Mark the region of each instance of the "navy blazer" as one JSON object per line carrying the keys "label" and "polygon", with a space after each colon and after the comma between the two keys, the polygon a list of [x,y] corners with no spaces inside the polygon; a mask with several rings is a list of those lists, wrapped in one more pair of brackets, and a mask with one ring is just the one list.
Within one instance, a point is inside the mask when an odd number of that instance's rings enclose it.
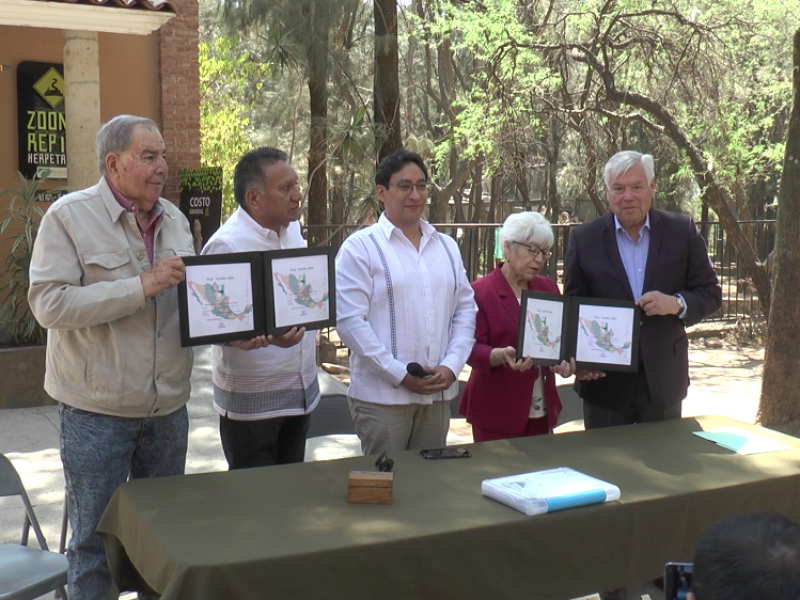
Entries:
{"label": "navy blazer", "polygon": [[[640,336],[640,354],[654,407],[667,408],[679,403],[686,397],[689,383],[688,366],[688,341],[684,327],[697,323],[721,307],[721,291],[716,274],[710,262],[704,240],[700,237],[692,220],[687,216],[655,209],[650,209],[650,242],[642,292],[657,291],[671,295],[680,293],[686,301],[687,311],[684,319],[669,315],[648,317],[642,313]],[[633,301],[633,294],[617,247],[614,215],[609,213],[572,230],[565,259],[564,294],[575,296]],[[578,381],[575,387],[582,399],[603,407],[620,408],[628,405],[634,394],[636,373],[610,372],[605,377],[594,381]]]}
{"label": "navy blazer", "polygon": [[[467,363],[473,367],[458,409],[461,415],[465,415],[468,422],[482,428],[497,432],[512,433],[524,430],[529,418],[534,383],[538,376],[539,367],[523,372],[515,371],[504,366],[489,367],[489,354],[493,348],[516,347],[519,327],[520,305],[513,291],[498,266],[493,272],[472,284],[478,309],[475,334],[476,342]],[[555,375],[546,367],[541,367],[548,422],[551,431],[556,425],[562,406],[555,382]],[[528,285],[528,289],[556,294],[561,292],[552,280],[537,275]]]}

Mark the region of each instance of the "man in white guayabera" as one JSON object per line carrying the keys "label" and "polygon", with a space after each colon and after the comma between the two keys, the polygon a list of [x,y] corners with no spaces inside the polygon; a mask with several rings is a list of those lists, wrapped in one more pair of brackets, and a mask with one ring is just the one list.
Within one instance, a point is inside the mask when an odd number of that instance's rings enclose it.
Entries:
{"label": "man in white guayabera", "polygon": [[385,208],[377,223],[348,237],[343,244],[336,259],[337,331],[351,352],[351,383],[348,394],[351,413],[365,454],[444,446],[449,425],[450,402],[458,393],[458,376],[473,348],[477,309],[456,242],[422,220],[428,193],[428,171],[419,154],[401,150],[381,160],[376,173],[376,195]]}
{"label": "man in white guayabera", "polygon": [[[316,370],[315,333],[301,328],[293,328],[281,336],[259,336],[251,340],[212,346],[214,405],[220,416],[220,434],[223,450],[231,470],[303,461],[310,414],[320,399]],[[202,255],[302,248],[306,246],[298,221],[302,196],[296,172],[289,163],[285,153],[275,148],[261,147],[248,152],[239,160],[234,173],[234,194],[239,207],[210,239],[202,251]]]}

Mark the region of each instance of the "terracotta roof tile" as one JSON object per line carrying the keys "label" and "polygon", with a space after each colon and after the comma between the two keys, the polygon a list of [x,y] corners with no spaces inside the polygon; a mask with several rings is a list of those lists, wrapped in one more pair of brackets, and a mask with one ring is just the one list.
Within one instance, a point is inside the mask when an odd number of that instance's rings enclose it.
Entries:
{"label": "terracotta roof tile", "polygon": [[155,11],[163,11],[177,14],[175,7],[171,2],[164,0],[31,0],[34,1],[43,1],[47,2],[52,1],[70,4],[82,4],[99,6],[104,5],[111,7],[117,7],[135,9],[143,9]]}

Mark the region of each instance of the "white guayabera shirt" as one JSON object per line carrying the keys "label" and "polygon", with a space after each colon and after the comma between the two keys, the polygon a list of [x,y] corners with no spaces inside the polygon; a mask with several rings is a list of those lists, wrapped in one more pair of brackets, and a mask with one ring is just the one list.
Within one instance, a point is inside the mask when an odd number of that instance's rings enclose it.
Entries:
{"label": "white guayabera shirt", "polygon": [[419,395],[399,385],[407,373],[407,363],[416,362],[425,367],[446,366],[458,377],[473,347],[477,308],[456,243],[451,237],[439,233],[425,221],[420,222],[422,236],[418,250],[383,213],[377,223],[353,234],[345,240],[336,258],[337,330],[342,340],[351,350],[351,380],[349,395],[363,401],[389,405],[430,404],[435,400],[455,398],[459,389],[457,381],[441,395]]}
{"label": "white guayabera shirt", "polygon": [[[221,345],[212,345],[212,361],[215,409],[222,415],[234,420],[250,421],[307,414],[315,408],[320,398],[316,369],[315,331],[307,331],[299,344],[289,348],[281,348],[275,345],[248,351]],[[282,229],[279,234],[260,225],[240,206],[210,239],[202,251],[203,255],[224,253],[304,248],[306,244],[297,220]]]}

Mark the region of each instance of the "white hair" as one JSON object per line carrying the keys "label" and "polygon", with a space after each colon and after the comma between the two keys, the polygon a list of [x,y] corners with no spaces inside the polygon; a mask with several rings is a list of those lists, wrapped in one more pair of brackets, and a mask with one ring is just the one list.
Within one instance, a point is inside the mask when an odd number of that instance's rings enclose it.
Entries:
{"label": "white hair", "polygon": [[541,213],[533,211],[526,211],[510,215],[505,221],[499,233],[500,244],[505,255],[505,242],[516,242],[540,247],[544,246],[553,247],[554,237],[550,223]]}
{"label": "white hair", "polygon": [[153,120],[143,117],[123,114],[113,118],[102,126],[96,136],[96,143],[98,166],[101,175],[107,175],[105,160],[108,154],[121,152],[128,149],[133,141],[135,128],[142,127],[158,131],[158,126]]}
{"label": "white hair", "polygon": [[627,150],[616,153],[610,158],[605,165],[604,174],[604,180],[606,189],[610,189],[612,183],[616,178],[625,173],[634,166],[638,164],[643,168],[648,185],[655,180],[654,161],[653,156],[649,154],[643,154],[637,151]]}

